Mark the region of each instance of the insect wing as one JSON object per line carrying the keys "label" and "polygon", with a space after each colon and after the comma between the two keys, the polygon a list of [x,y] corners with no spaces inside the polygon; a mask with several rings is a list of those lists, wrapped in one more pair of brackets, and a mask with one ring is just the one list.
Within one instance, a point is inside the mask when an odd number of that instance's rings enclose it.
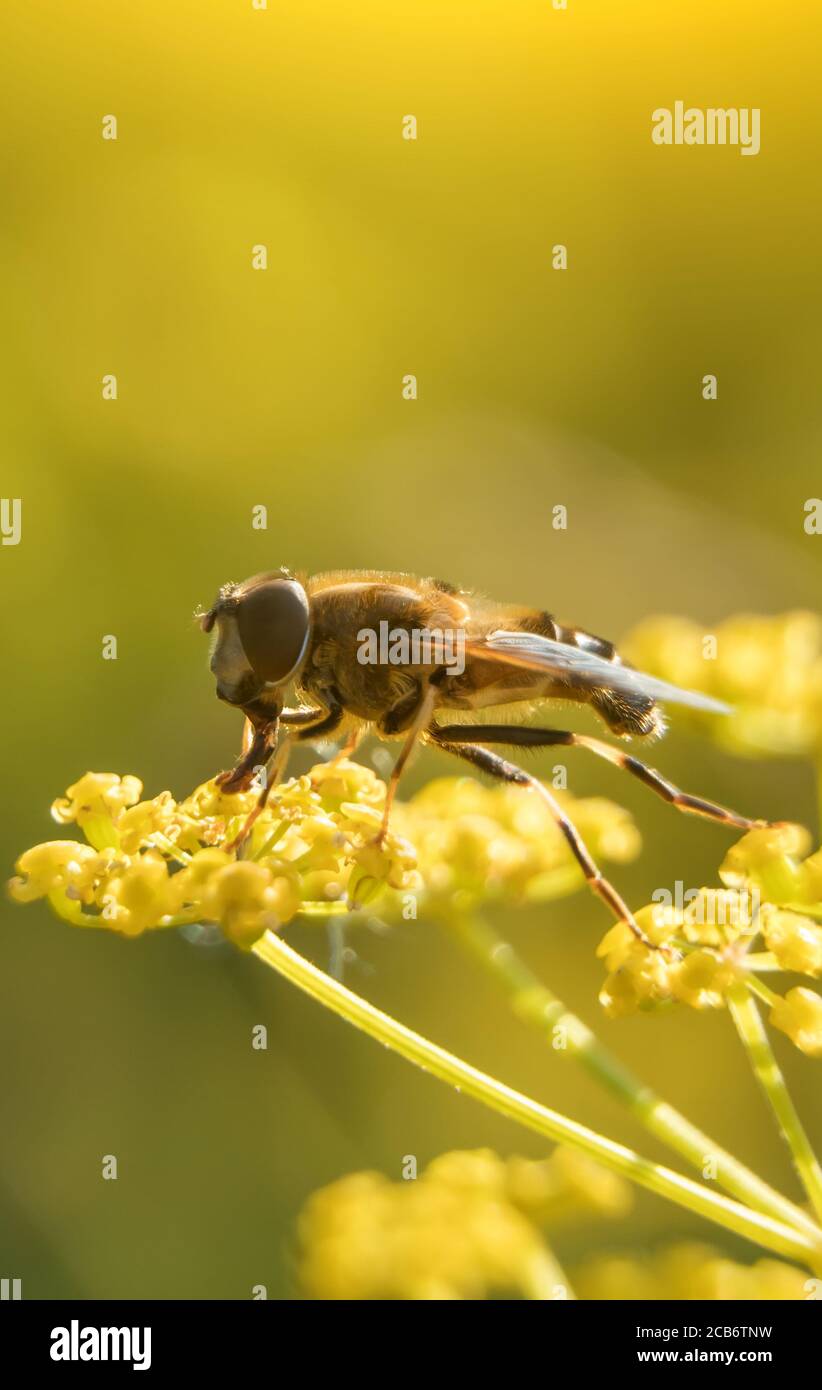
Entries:
{"label": "insect wing", "polygon": [[731,707],[707,695],[682,689],[667,682],[598,656],[581,648],[535,634],[500,630],[466,644],[470,654],[544,672],[574,684],[592,688],[605,688],[629,695],[642,695],[656,701],[674,703],[709,712],[727,714],[731,712]]}

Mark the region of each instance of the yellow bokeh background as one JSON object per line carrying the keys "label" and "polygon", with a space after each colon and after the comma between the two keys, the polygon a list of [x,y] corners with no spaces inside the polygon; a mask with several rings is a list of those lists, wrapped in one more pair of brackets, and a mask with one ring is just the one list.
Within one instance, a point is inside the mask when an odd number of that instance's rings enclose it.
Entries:
{"label": "yellow bokeh background", "polygon": [[[804,533],[805,501],[820,494],[820,362],[818,5],[572,0],[559,12],[546,0],[322,0],[105,2],[29,0],[4,16],[3,91],[3,496],[23,499],[23,540],[0,551],[4,669],[5,863],[52,832],[47,805],[86,768],[131,772],[180,796],[233,758],[238,721],[216,702],[193,610],[226,581],[282,564],[311,571],[342,566],[405,568],[541,607],[615,638],[648,613],[671,610],[713,624],[729,613],[820,606],[822,539]],[[0,1160],[4,1274],[23,1278],[25,1297],[248,1297],[254,1283],[280,1298],[293,1293],[291,1244],[295,1214],[309,1191],[354,1167],[399,1174],[402,1156],[482,1144],[539,1155],[540,1144],[359,1038],[230,948],[198,951],[174,933],[126,944],[3,905],[1,1009],[3,1144]],[[596,1002],[601,907],[584,896],[501,921],[506,932],[560,993],[662,1092],[781,1187],[795,1191],[787,1159],[723,1015],[604,1023]],[[662,1157],[594,1087],[520,1028],[474,965],[424,921],[384,936],[358,934],[348,982],[416,1028],[555,1107]],[[572,763],[571,790],[614,795],[637,814],[647,848],[618,883],[636,905],[661,884],[711,882],[729,840],[721,829],[683,820],[607,768]],[[690,787],[751,813],[814,821],[812,771],[797,762],[737,763],[675,727],[654,761]],[[753,159],[732,148],[657,148],[650,139],[652,110],[676,102],[761,108],[762,151]],[[565,1234],[563,1254],[651,1244],[705,1227],[646,1197],[625,1224]],[[778,1047],[812,1132],[822,1131],[813,1064]],[[329,948],[320,928],[297,927],[289,939],[324,964]],[[411,788],[449,765],[430,752],[408,774]],[[119,1155],[118,1182],[100,1180],[104,1153]],[[269,1051],[251,1051],[251,1026],[268,1025]],[[101,660],[102,635],[118,636],[118,661]],[[101,399],[103,374],[118,376],[117,402]],[[568,271],[552,270],[551,247],[568,246]],[[718,400],[702,400],[704,374],[717,374]],[[268,247],[268,270],[252,270],[251,248]],[[269,529],[252,530],[251,510],[265,503]],[[117,115],[118,140],[100,138],[106,114]],[[402,398],[405,374],[418,376],[418,400]],[[568,531],[550,525],[555,505],[568,507]],[[417,141],[401,138],[406,114],[418,118]]]}

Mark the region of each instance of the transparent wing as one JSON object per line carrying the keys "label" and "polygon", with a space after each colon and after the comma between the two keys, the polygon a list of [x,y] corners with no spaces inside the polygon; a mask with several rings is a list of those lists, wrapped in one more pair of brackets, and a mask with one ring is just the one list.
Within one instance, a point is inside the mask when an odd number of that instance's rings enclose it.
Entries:
{"label": "transparent wing", "polygon": [[710,712],[726,714],[731,713],[731,707],[707,695],[682,689],[667,682],[598,656],[586,650],[535,634],[498,630],[466,644],[473,654],[536,670],[541,670],[572,683],[592,688],[607,688],[629,695],[642,695],[657,701],[675,703]]}

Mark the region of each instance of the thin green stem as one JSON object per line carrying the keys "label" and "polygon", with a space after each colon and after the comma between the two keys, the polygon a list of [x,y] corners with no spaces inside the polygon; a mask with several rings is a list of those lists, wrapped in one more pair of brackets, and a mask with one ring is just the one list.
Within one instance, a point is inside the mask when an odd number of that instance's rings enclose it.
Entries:
{"label": "thin green stem", "polygon": [[745,967],[747,971],[761,973],[784,973],[784,968],[771,952],[759,952],[745,954]]}
{"label": "thin green stem", "polygon": [[248,856],[254,861],[258,861],[266,854],[270,852],[284,833],[288,823],[285,818],[279,821],[256,852]]}
{"label": "thin green stem", "polygon": [[757,997],[769,1008],[773,1008],[779,999],[779,995],[768,987],[763,981],[752,975],[748,977],[747,986],[750,992]]}
{"label": "thin green stem", "polygon": [[576,1295],[563,1269],[552,1250],[547,1246],[534,1261],[528,1272],[528,1281],[531,1299],[542,1301],[576,1301]]}
{"label": "thin green stem", "polygon": [[807,904],[791,902],[786,902],[778,904],[782,909],[796,913],[798,915],[807,917],[817,920],[822,920],[822,904]]}
{"label": "thin green stem", "polygon": [[818,1218],[822,1221],[822,1170],[791,1098],[755,1001],[745,983],[739,983],[728,992],[728,1005],[739,1035],[749,1055],[752,1067],[762,1089],[771,1106],[782,1134],[789,1146],[794,1164]]}
{"label": "thin green stem", "polygon": [[142,842],[147,847],[156,847],[183,866],[188,866],[192,860],[192,856],[178,847],[161,832],[155,832]]}
{"label": "thin green stem", "polygon": [[808,1234],[822,1240],[822,1233],[800,1208],[793,1204],[696,1127],[625,1067],[578,1017],[568,1011],[563,1002],[544,985],[509,943],[502,940],[484,918],[460,916],[449,922],[458,939],[506,992],[515,1015],[537,1030],[558,1055],[573,1058],[638,1119],[645,1128],[704,1173],[709,1159],[715,1166],[717,1183],[753,1208],[806,1230]]}
{"label": "thin green stem", "polygon": [[748,1208],[673,1171],[656,1164],[527,1097],[473,1067],[388,1016],[307,961],[273,933],[268,932],[252,948],[259,959],[324,1006],[416,1065],[478,1100],[502,1116],[510,1118],[554,1142],[568,1144],[632,1182],[775,1252],[822,1270],[822,1246],[805,1232]]}

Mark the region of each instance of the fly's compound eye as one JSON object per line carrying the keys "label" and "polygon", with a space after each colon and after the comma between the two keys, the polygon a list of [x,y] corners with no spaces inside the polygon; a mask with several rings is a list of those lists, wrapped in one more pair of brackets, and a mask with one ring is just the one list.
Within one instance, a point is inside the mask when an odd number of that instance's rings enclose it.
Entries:
{"label": "fly's compound eye", "polygon": [[306,650],[309,634],[309,609],[307,597],[301,585],[294,581],[279,578],[263,582],[242,595],[236,609],[236,621],[246,658],[259,679],[271,684],[282,684],[296,671]]}

